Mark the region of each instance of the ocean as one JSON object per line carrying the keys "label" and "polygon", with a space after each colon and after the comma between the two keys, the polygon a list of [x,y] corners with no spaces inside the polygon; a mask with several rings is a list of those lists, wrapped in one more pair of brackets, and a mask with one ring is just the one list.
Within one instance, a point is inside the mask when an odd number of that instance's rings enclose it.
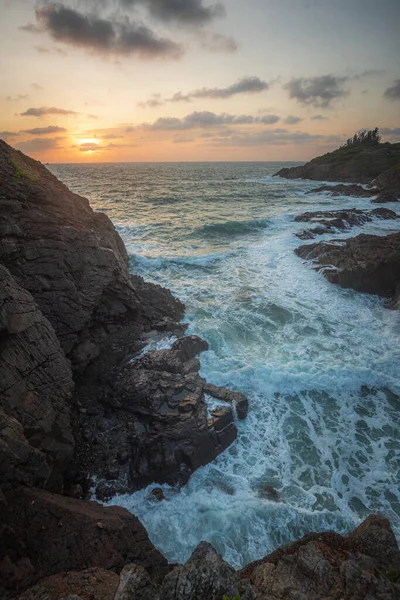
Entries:
{"label": "ocean", "polygon": [[[271,177],[280,168],[294,163],[148,163],[51,165],[49,169],[73,191],[86,196],[94,209],[105,212],[112,220],[128,248],[131,271],[171,289],[186,305],[185,321],[189,324],[188,333],[200,335],[209,342],[210,350],[201,355],[201,375],[212,383],[247,393],[249,400],[249,416],[238,424],[238,440],[213,462],[195,472],[182,490],[162,485],[167,501],[157,502],[148,498],[153,485],[132,495],[116,496],[110,503],[126,507],[140,518],[154,544],[174,563],[186,561],[200,540],[208,540],[236,569],[309,532],[330,529],[345,534],[372,512],[388,517],[400,541],[400,313],[385,309],[382,298],[357,293],[331,284],[294,254],[294,249],[305,242],[294,236],[309,225],[295,222],[294,217],[306,211],[342,208],[372,208],[370,200],[325,194],[306,194],[319,183]],[[363,232],[383,235],[400,230],[397,222],[376,220],[334,236],[340,240]],[[266,498],[264,486],[271,486],[279,493],[279,502]],[[172,339],[164,339],[160,344],[167,348]]]}

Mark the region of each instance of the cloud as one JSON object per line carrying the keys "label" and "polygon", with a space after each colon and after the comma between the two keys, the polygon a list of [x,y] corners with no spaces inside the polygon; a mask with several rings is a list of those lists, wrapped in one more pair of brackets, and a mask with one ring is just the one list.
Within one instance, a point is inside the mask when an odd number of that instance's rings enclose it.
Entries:
{"label": "cloud", "polygon": [[392,86],[388,87],[385,91],[383,95],[387,100],[393,101],[400,100],[400,79],[398,79],[394,81]]}
{"label": "cloud", "polygon": [[258,146],[304,144],[329,143],[335,143],[343,141],[339,136],[324,136],[316,134],[310,134],[306,132],[291,132],[285,129],[275,129],[270,131],[243,133],[237,134],[228,139],[217,137],[210,141],[207,145],[218,146],[228,146],[251,147]]}
{"label": "cloud", "polygon": [[271,114],[267,114],[257,118],[257,122],[268,125],[277,123],[280,119],[280,117],[276,115]]}
{"label": "cloud", "polygon": [[287,124],[296,124],[304,120],[303,118],[295,116],[290,115],[284,119],[284,123]]}
{"label": "cloud", "polygon": [[189,143],[193,141],[193,138],[185,136],[175,136],[177,137],[173,138],[173,143],[178,144]]}
{"label": "cloud", "polygon": [[187,93],[177,92],[170,98],[162,99],[160,94],[156,94],[148,100],[139,104],[143,107],[157,107],[169,102],[177,103],[180,102],[190,102],[195,99],[226,99],[239,94],[255,94],[269,89],[268,83],[255,76],[253,77],[245,77],[226,87],[222,88],[208,88],[204,87]]}
{"label": "cloud", "polygon": [[311,118],[311,120],[329,120],[329,118],[320,114],[316,114],[318,115],[315,115],[309,118]]}
{"label": "cloud", "polygon": [[225,15],[225,9],[221,3],[217,3],[209,6],[205,6],[202,0],[121,0],[121,3],[126,6],[131,6],[137,3],[144,4],[152,16],[157,19],[164,22],[177,22],[183,24],[200,26],[210,22],[216,18]]}
{"label": "cloud", "polygon": [[63,132],[67,131],[67,129],[63,127],[53,126],[47,126],[49,127],[35,128],[26,130],[22,130],[22,133],[27,133],[33,135],[46,135],[50,134]]}
{"label": "cloud", "polygon": [[83,143],[79,145],[74,146],[76,149],[77,147],[80,152],[89,152],[96,151],[104,149],[96,143],[88,142],[87,143]]}
{"label": "cloud", "polygon": [[348,77],[340,77],[332,75],[326,75],[309,78],[294,78],[283,86],[289,93],[289,97],[295,99],[300,103],[304,105],[310,105],[322,108],[329,108],[334,101],[349,94],[342,86],[348,79]]}
{"label": "cloud", "polygon": [[7,131],[0,131],[0,138],[4,140],[10,139],[18,136],[19,134],[19,133]]}
{"label": "cloud", "polygon": [[38,108],[29,108],[24,112],[19,114],[22,116],[31,116],[40,117],[51,114],[62,115],[75,115],[80,114],[75,111],[69,110],[53,107],[42,107]]}
{"label": "cloud", "polygon": [[40,91],[44,90],[44,86],[43,88],[42,86],[35,82],[31,84],[31,87],[36,90],[39,91]]}
{"label": "cloud", "polygon": [[27,95],[17,95],[15,96],[8,96],[6,97],[6,101],[15,102],[17,102],[29,99],[29,96]]}
{"label": "cloud", "polygon": [[49,48],[51,49],[38,45],[35,46],[36,51],[40,53],[41,54],[56,54],[66,56],[68,53],[64,50],[60,48]]}
{"label": "cloud", "polygon": [[60,149],[59,142],[66,138],[60,137],[55,138],[34,138],[25,142],[19,142],[15,147],[25,152],[37,152],[51,150],[56,149]]}
{"label": "cloud", "polygon": [[[215,113],[207,111],[195,111],[181,119],[170,117],[164,117],[157,119],[153,124],[144,124],[142,127],[147,130],[157,130],[166,131],[183,130],[221,126],[228,124],[246,124],[254,122],[254,118],[249,115],[241,115],[237,116],[224,113],[219,115]],[[127,131],[132,130],[132,128],[128,128]]]}
{"label": "cloud", "polygon": [[121,22],[114,20],[101,18],[84,14],[71,8],[66,7],[61,4],[50,4],[36,9],[36,17],[41,26],[42,30],[47,32],[57,41],[76,47],[82,48],[102,54],[121,55],[137,55],[143,58],[165,57],[178,58],[182,53],[182,47],[169,39],[159,37],[152,31],[148,27],[130,22],[128,18]]}
{"label": "cloud", "polygon": [[391,128],[383,127],[385,128],[380,128],[380,134],[384,136],[393,140],[400,140],[400,127],[395,128]]}
{"label": "cloud", "polygon": [[218,33],[208,32],[201,32],[200,37],[200,41],[201,47],[205,50],[213,52],[220,52],[233,53],[238,50],[238,44],[235,39],[231,36],[226,36],[222,34]]}

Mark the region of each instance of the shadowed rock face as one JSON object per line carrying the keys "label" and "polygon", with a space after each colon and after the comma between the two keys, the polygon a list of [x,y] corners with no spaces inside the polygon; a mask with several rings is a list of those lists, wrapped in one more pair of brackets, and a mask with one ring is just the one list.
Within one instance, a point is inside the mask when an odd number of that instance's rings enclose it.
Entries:
{"label": "shadowed rock face", "polygon": [[108,570],[117,570],[131,562],[135,562],[147,568],[153,576],[157,576],[158,572],[167,570],[167,561],[148,539],[146,531],[138,519],[126,510],[119,507],[104,507],[95,502],[84,502],[36,489],[18,488],[4,495],[6,504],[1,506],[0,525],[2,544],[0,551],[0,589],[17,591],[22,590],[43,578],[62,572],[97,567]]}
{"label": "shadowed rock face", "polygon": [[70,402],[73,385],[70,365],[63,352],[51,325],[41,312],[29,292],[19,286],[6,268],[0,265],[0,464],[0,479],[3,484],[22,483],[30,485],[42,485],[55,486],[72,456],[74,445],[70,422]]}
{"label": "shadowed rock face", "polygon": [[317,265],[317,269],[321,271],[330,282],[337,283],[342,287],[346,288],[350,287],[360,292],[370,293],[389,298],[394,297],[394,305],[398,298],[400,279],[400,233],[386,236],[378,236],[362,234],[353,238],[342,240],[333,240],[329,242],[323,242],[301,246],[295,251],[298,256],[307,260],[314,260]]}
{"label": "shadowed rock face", "polygon": [[107,216],[93,211],[86,199],[72,193],[43,166],[0,141],[0,263],[7,267],[17,282],[31,293],[43,314],[51,323],[65,353],[71,359],[75,370],[82,371],[91,359],[99,354],[101,344],[118,324],[139,319],[140,302],[132,284],[127,268],[128,258],[122,241]]}

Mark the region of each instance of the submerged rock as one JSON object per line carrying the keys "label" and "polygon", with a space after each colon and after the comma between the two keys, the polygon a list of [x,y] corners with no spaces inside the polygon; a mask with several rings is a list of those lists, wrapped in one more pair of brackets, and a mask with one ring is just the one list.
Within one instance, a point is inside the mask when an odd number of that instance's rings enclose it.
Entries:
{"label": "submerged rock", "polygon": [[371,222],[374,218],[386,220],[395,220],[400,218],[395,212],[385,208],[379,208],[371,210],[362,210],[353,208],[335,211],[323,211],[307,212],[297,216],[295,222],[309,222],[318,226],[295,235],[301,239],[313,239],[316,235],[331,234],[338,230],[341,231],[348,229],[354,226],[359,226],[367,222]]}
{"label": "submerged rock", "polygon": [[339,184],[335,185],[324,185],[313,189],[308,192],[308,194],[326,192],[330,193],[334,196],[345,195],[343,196],[362,197],[370,197],[375,195],[378,192],[372,188],[370,189],[366,189],[359,185],[354,184],[352,185]]}

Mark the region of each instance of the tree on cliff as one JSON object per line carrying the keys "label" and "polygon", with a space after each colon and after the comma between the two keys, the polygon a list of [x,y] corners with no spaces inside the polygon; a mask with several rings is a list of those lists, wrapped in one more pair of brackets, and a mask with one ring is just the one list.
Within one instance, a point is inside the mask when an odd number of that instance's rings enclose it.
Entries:
{"label": "tree on cliff", "polygon": [[367,131],[362,129],[360,132],[354,134],[354,136],[348,139],[343,146],[344,147],[370,146],[376,145],[380,143],[382,138],[379,133],[379,129],[377,126],[375,129]]}

